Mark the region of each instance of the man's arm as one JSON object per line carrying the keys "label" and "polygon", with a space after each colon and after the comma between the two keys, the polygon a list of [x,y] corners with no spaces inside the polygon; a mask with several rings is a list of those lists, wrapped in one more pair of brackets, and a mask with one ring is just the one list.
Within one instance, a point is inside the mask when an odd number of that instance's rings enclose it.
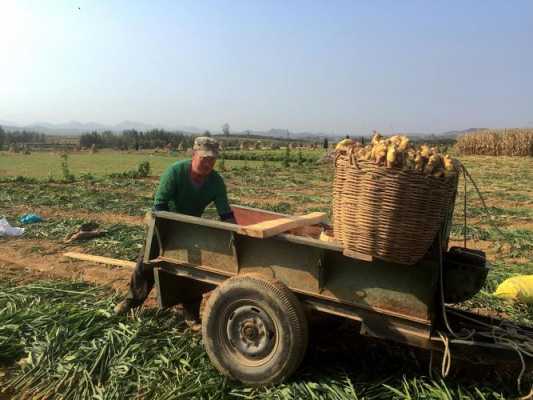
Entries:
{"label": "man's arm", "polygon": [[221,221],[235,224],[236,222],[233,212],[229,204],[226,187],[224,182],[221,177],[216,191],[215,201],[214,200],[217,211]]}
{"label": "man's arm", "polygon": [[156,211],[169,211],[169,201],[173,199],[176,195],[177,187],[175,175],[173,167],[169,167],[160,178],[160,182],[155,196],[153,209]]}

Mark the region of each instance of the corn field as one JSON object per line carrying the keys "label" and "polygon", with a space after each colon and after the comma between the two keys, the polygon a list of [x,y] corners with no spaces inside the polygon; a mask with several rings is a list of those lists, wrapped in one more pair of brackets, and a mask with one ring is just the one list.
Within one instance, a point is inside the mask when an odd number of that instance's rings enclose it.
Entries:
{"label": "corn field", "polygon": [[495,129],[486,130],[482,130],[464,135],[458,138],[455,148],[461,155],[480,155],[503,156],[533,156],[533,129],[517,129],[503,129],[499,130]]}

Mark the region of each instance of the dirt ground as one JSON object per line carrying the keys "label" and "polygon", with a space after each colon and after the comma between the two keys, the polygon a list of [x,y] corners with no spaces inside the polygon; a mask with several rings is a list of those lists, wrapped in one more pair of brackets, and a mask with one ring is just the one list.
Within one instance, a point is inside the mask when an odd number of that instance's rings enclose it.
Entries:
{"label": "dirt ground", "polygon": [[[71,244],[67,246],[59,241],[41,239],[35,240],[22,237],[5,237],[0,239],[0,279],[14,279],[18,281],[41,279],[64,279],[81,280],[85,282],[108,286],[121,293],[126,293],[129,280],[132,270],[128,268],[111,266],[64,257],[63,252],[76,252],[87,253],[86,249]],[[142,225],[144,216],[130,216],[125,214],[105,212],[95,213],[85,210],[67,210],[51,207],[39,207],[32,210],[45,219],[56,218],[73,218],[91,220],[104,224],[121,223],[131,225]],[[153,293],[148,304],[155,304]]]}
{"label": "dirt ground", "polygon": [[[31,240],[20,238],[10,238],[0,240],[0,280],[13,280],[19,283],[38,280],[55,279],[81,280],[85,282],[108,286],[118,292],[125,295],[132,270],[128,268],[111,266],[68,258],[63,256],[65,251],[84,252],[83,248],[69,246],[67,251],[65,246],[56,242],[44,240]],[[154,307],[156,303],[154,290],[145,305]]]}
{"label": "dirt ground", "polygon": [[[60,217],[65,219],[72,218],[91,220],[95,220],[101,223],[113,224],[124,223],[122,224],[140,225],[143,221],[144,216],[132,216],[124,214],[108,212],[100,212],[96,214],[89,210],[78,209],[74,210],[65,210],[58,207],[33,207],[32,212],[37,214],[46,220],[49,219],[54,219]],[[22,215],[28,210],[23,204],[12,208],[13,212],[17,215]]]}
{"label": "dirt ground", "polygon": [[[62,245],[48,240],[31,240],[10,238],[0,242],[0,265],[3,277],[8,269],[20,270],[22,267],[28,275],[37,275],[44,278],[57,278],[81,280],[98,284],[109,285],[118,290],[126,284],[130,272],[126,269],[110,267],[103,265],[70,259],[62,256],[66,248]],[[69,251],[84,251],[79,248],[70,247]]]}

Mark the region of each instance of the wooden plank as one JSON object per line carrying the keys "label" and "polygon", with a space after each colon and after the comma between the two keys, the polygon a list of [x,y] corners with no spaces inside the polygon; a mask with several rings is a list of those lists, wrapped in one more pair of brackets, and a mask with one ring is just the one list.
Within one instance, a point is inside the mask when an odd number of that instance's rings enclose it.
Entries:
{"label": "wooden plank", "polygon": [[266,238],[271,237],[283,232],[293,229],[309,225],[312,225],[326,221],[326,214],[322,212],[315,212],[301,216],[280,218],[246,226],[239,226],[239,230],[238,233],[249,236],[259,238]]}
{"label": "wooden plank", "polygon": [[354,251],[346,249],[343,249],[343,255],[347,256],[348,257],[360,260],[369,262],[373,262],[374,260],[373,256]]}
{"label": "wooden plank", "polygon": [[134,268],[136,265],[136,263],[130,261],[99,256],[81,253],[73,252],[68,252],[63,254],[63,256],[71,258],[99,263],[118,266],[130,268]]}
{"label": "wooden plank", "polygon": [[230,223],[198,217],[177,213],[166,211],[153,211],[152,214],[153,216],[175,221],[188,223],[198,225],[216,228],[222,228],[225,230],[237,232],[239,231],[238,225]]}

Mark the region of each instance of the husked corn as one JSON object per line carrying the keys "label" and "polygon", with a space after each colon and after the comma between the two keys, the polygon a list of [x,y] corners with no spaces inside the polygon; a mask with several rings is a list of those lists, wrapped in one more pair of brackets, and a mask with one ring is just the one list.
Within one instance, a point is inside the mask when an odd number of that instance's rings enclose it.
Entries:
{"label": "husked corn", "polygon": [[368,161],[372,161],[381,166],[406,170],[416,171],[437,177],[449,176],[458,173],[460,167],[460,163],[448,155],[442,155],[436,147],[430,147],[424,143],[417,148],[411,143],[408,137],[401,135],[397,135],[387,138],[375,131],[370,143],[363,147],[361,144],[350,139],[345,139],[339,142],[336,147],[337,152],[351,153],[357,160]]}

